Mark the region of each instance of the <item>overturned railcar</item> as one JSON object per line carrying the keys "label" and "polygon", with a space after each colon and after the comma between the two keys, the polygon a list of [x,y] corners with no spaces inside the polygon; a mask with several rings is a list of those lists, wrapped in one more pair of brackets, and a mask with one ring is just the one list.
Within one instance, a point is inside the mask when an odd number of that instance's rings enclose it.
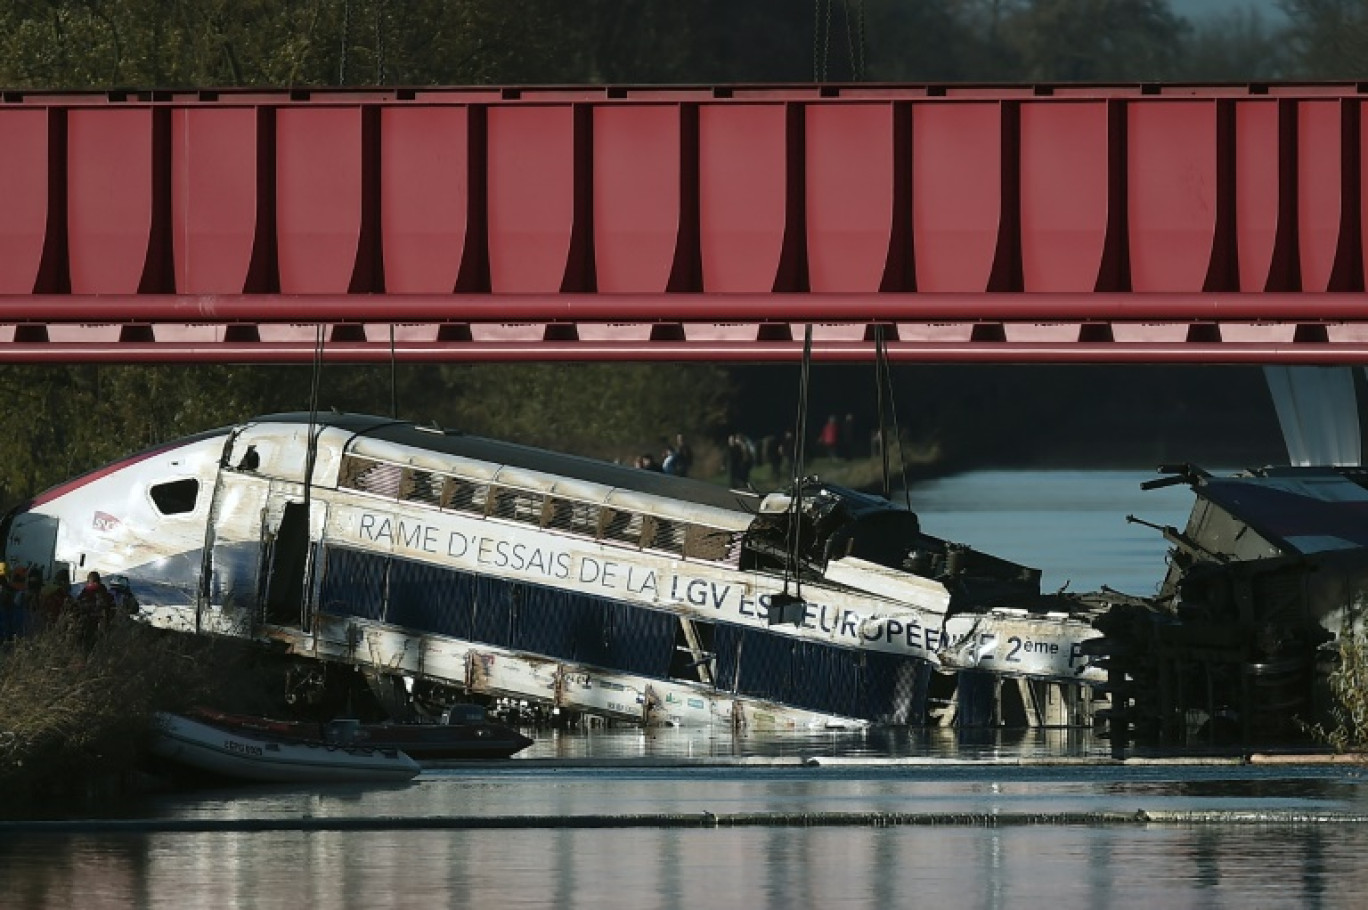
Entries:
{"label": "overturned railcar", "polygon": [[1305,738],[1307,727],[1326,718],[1326,674],[1334,668],[1340,640],[1363,633],[1368,607],[1368,470],[1345,467],[1269,467],[1221,477],[1187,464],[1163,469],[1167,476],[1147,483],[1146,488],[1188,483],[1195,499],[1185,528],[1161,528],[1171,546],[1166,577],[1155,602],[1117,607],[1097,622],[1107,635],[1087,649],[1109,655],[1098,662],[1112,673],[1114,737],[1179,745],[1224,740],[1264,743]]}
{"label": "overturned railcar", "polygon": [[882,499],[811,480],[769,496],[374,416],[275,414],[197,435],[131,457],[47,491],[7,516],[4,536],[7,563],[82,574],[90,570],[126,576],[147,620],[163,627],[281,642],[298,655],[355,666],[374,676],[424,681],[488,697],[511,697],[631,722],[789,728],[925,722],[931,673],[941,665],[1071,683],[1101,680],[1081,646],[1099,633],[1066,602],[1039,594],[1039,572],[923,534],[915,514]]}

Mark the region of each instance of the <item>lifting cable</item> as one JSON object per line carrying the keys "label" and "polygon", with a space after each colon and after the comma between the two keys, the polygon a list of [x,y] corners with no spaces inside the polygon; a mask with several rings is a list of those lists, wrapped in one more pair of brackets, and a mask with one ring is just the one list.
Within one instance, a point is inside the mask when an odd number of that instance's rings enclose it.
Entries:
{"label": "lifting cable", "polygon": [[827,65],[829,53],[831,16],[831,5],[835,0],[815,0],[814,15],[813,74],[814,82],[825,82],[827,78]]}
{"label": "lifting cable", "polygon": [[319,323],[316,328],[316,339],[313,357],[311,383],[309,401],[309,440],[306,454],[305,487],[305,496],[307,505],[317,447],[315,435],[315,427],[317,422],[318,404],[323,359],[325,327],[323,323]]}
{"label": "lifting cable", "polygon": [[891,499],[888,439],[885,418],[887,409],[884,399],[885,384],[884,377],[886,366],[886,355],[884,327],[881,323],[874,326],[876,361],[875,365],[876,405],[878,412],[878,445],[882,463],[882,493],[885,500]]}
{"label": "lifting cable", "polygon": [[[804,477],[808,406],[813,333],[812,324],[808,323],[805,328],[803,353],[800,379],[799,400],[792,463],[792,483],[788,512],[786,550],[783,593],[771,598],[771,608],[778,610],[781,618],[770,617],[770,624],[785,620],[781,617],[790,604],[801,604],[801,573],[799,561],[802,547],[801,532],[801,505]],[[791,577],[794,584],[794,593],[789,595],[789,584]]]}
{"label": "lifting cable", "polygon": [[[309,406],[308,438],[304,476],[304,500],[303,498],[306,541],[311,531],[311,495],[312,481],[317,454],[319,433],[316,429],[317,421],[319,392],[323,361],[325,327],[323,323],[319,323],[316,328],[316,340],[312,370]],[[310,626],[306,610],[308,597],[307,593],[300,605],[301,613],[301,627],[307,631]]]}
{"label": "lifting cable", "polygon": [[[865,79],[866,56],[865,17],[864,0],[841,0],[843,9],[849,65],[849,81],[859,82]],[[829,66],[832,22],[834,0],[814,0],[813,65],[813,81],[824,84],[829,78]]]}
{"label": "lifting cable", "polygon": [[381,85],[385,84],[385,36],[384,32],[385,24],[385,7],[384,0],[376,0],[374,16],[376,85]]}
{"label": "lifting cable", "polygon": [[[906,469],[906,461],[897,419],[897,412],[885,335],[885,327],[881,324],[874,326],[876,358],[876,380],[879,414],[879,442],[882,459],[883,493],[885,499],[891,499],[889,456],[889,439],[885,423],[886,415],[892,419],[892,438],[898,447],[898,461],[907,509],[911,512],[911,501]],[[887,405],[883,402],[887,391]]]}
{"label": "lifting cable", "polygon": [[343,9],[342,36],[340,53],[338,82],[339,86],[347,85],[348,47],[350,38],[351,18],[351,5],[350,0],[344,0]]}
{"label": "lifting cable", "polygon": [[391,417],[397,420],[399,415],[398,410],[397,365],[397,360],[395,336],[395,327],[392,322],[389,326],[391,388]]}
{"label": "lifting cable", "polygon": [[[846,25],[848,50],[850,63],[851,81],[858,82],[864,80],[865,60],[865,17],[863,0],[843,0]],[[852,7],[855,13],[852,18]]]}

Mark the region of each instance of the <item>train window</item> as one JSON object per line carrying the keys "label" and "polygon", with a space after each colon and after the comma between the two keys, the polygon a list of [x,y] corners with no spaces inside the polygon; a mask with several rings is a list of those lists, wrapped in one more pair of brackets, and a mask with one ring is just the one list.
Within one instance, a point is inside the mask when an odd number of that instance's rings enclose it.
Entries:
{"label": "train window", "polygon": [[609,514],[603,530],[603,539],[636,545],[640,543],[643,520],[642,514],[623,511],[607,510]]}
{"label": "train window", "polygon": [[596,536],[600,508],[594,504],[559,498],[549,498],[550,506],[545,524],[548,528],[589,536]]}
{"label": "train window", "polygon": [[648,532],[643,534],[643,545],[653,549],[683,555],[687,525],[681,522],[655,517],[650,517]]}
{"label": "train window", "polygon": [[493,517],[524,523],[541,524],[543,498],[542,494],[511,488],[496,488],[494,495],[494,504],[489,513]]}
{"label": "train window", "polygon": [[163,514],[167,515],[188,513],[194,509],[199,491],[199,481],[192,478],[159,484],[150,488],[150,495],[157,509]]}
{"label": "train window", "polygon": [[699,525],[688,525],[685,536],[683,553],[686,557],[737,565],[739,558],[741,534]]}
{"label": "train window", "polygon": [[392,498],[396,498],[399,493],[404,470],[401,466],[359,458],[351,458],[344,461],[339,480],[341,486]]}
{"label": "train window", "polygon": [[489,491],[488,484],[474,482],[456,477],[449,477],[444,490],[443,508],[479,514],[484,513]]}
{"label": "train window", "polygon": [[439,506],[445,479],[443,475],[417,469],[406,469],[400,490],[400,498],[407,501]]}
{"label": "train window", "polygon": [[373,463],[368,459],[363,459],[352,456],[345,456],[342,460],[339,472],[339,487],[359,489],[358,480]]}

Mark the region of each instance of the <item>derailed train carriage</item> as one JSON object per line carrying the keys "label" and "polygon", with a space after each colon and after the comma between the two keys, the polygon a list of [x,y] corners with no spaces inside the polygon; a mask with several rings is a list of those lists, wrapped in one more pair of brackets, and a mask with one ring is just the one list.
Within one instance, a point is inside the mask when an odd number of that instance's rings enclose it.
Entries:
{"label": "derailed train carriage", "polygon": [[1188,464],[1160,468],[1166,476],[1143,484],[1147,489],[1187,483],[1195,497],[1185,528],[1159,528],[1170,544],[1168,570],[1156,598],[1117,605],[1095,621],[1106,637],[1089,642],[1086,650],[1099,656],[1095,666],[1110,674],[1105,687],[1113,696],[1107,720],[1113,741],[1185,745],[1223,741],[1274,743],[1305,739],[1311,725],[1335,726],[1329,677],[1339,665],[1342,648],[1360,648],[1368,625],[1368,471],[1360,467],[1269,467],[1220,476]]}
{"label": "derailed train carriage", "polygon": [[193,436],[135,455],[48,491],[8,515],[3,532],[8,564],[124,575],[149,621],[170,628],[282,643],[299,656],[354,667],[402,692],[429,683],[465,695],[518,698],[567,710],[635,722],[797,728],[924,723],[928,717],[933,670],[944,667],[1076,684],[1104,678],[1084,654],[1096,602],[1039,591],[1039,572],[924,534],[914,513],[879,498],[810,480],[768,496],[383,418],[332,413],[274,415]]}

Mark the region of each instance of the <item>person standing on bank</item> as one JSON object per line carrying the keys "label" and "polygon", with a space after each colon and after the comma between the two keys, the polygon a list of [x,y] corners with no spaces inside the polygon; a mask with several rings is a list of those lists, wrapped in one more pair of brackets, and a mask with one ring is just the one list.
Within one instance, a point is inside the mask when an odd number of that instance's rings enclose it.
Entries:
{"label": "person standing on bank", "polygon": [[825,451],[828,457],[837,458],[840,454],[841,428],[838,418],[835,414],[831,414],[821,430],[818,441]]}
{"label": "person standing on bank", "polygon": [[673,450],[675,456],[673,473],[679,476],[689,476],[693,461],[693,453],[682,432],[676,434],[675,443]]}

